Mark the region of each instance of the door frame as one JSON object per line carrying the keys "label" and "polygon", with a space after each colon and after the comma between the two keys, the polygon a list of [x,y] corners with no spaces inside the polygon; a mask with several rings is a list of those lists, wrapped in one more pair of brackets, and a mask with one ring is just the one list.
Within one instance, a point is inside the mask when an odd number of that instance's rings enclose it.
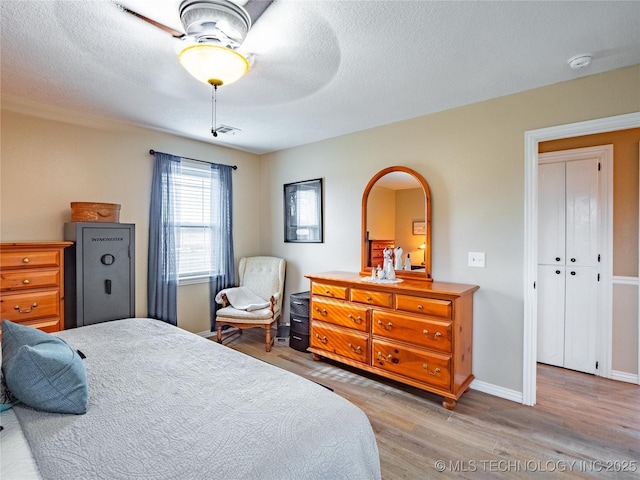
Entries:
{"label": "door frame", "polygon": [[[537,277],[537,187],[538,143],[546,141],[640,127],[640,112],[534,130],[526,131],[524,141],[525,154],[524,257],[524,314],[523,337],[523,404],[533,406],[536,402],[536,368],[537,346],[537,292],[535,288]],[[609,345],[609,355],[601,370],[611,372]],[[604,277],[603,281],[611,283],[612,279]],[[612,255],[606,255],[610,262]],[[603,272],[607,270],[603,264]],[[610,244],[606,248],[613,248]]]}

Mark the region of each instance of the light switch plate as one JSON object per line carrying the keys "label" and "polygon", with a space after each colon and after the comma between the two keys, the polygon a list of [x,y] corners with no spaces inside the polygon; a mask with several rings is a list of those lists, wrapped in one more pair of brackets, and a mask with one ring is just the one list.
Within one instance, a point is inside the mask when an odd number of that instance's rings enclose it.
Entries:
{"label": "light switch plate", "polygon": [[471,267],[479,267],[484,268],[485,266],[485,253],[483,252],[469,252],[468,257],[468,265]]}

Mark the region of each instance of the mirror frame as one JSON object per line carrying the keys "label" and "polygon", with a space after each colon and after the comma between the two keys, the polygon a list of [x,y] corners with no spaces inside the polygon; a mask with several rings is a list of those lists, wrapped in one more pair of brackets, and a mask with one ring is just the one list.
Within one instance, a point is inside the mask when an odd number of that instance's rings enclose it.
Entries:
{"label": "mirror frame", "polygon": [[369,181],[364,191],[362,199],[362,213],[361,217],[362,223],[361,240],[361,275],[370,275],[370,270],[367,271],[368,266],[366,265],[367,259],[367,206],[368,200],[371,190],[379,179],[389,173],[396,172],[403,172],[408,174],[415,178],[423,188],[425,200],[425,272],[400,270],[395,272],[397,277],[415,280],[433,281],[432,274],[432,264],[431,207],[431,195],[429,186],[425,179],[417,172],[407,167],[401,166],[391,166],[380,171]]}

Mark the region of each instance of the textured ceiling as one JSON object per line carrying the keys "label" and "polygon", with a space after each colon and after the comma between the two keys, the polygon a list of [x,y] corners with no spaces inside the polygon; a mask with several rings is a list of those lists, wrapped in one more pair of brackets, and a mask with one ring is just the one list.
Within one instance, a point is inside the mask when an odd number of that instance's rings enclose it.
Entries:
{"label": "textured ceiling", "polygon": [[[640,63],[640,1],[530,2],[275,0],[251,30],[241,50],[255,54],[255,62],[248,74],[237,83],[219,88],[217,122],[241,129],[234,135],[211,136],[211,89],[190,76],[176,61],[182,42],[122,11],[110,1],[1,0],[1,81],[3,106],[34,104],[127,122],[256,153],[271,152],[504,95]],[[122,0],[121,4],[181,31],[178,13],[179,0]],[[566,66],[569,57],[586,52],[594,55],[590,67],[575,72]]]}

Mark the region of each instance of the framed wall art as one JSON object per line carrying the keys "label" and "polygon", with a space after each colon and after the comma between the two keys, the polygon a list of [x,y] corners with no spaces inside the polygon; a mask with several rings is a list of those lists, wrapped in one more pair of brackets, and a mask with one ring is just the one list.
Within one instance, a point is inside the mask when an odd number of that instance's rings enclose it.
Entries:
{"label": "framed wall art", "polygon": [[412,234],[415,235],[424,235],[426,232],[426,225],[425,221],[413,221],[412,224]]}
{"label": "framed wall art", "polygon": [[323,243],[323,214],[322,191],[322,179],[310,180],[286,184],[284,186],[284,242],[292,242]]}

